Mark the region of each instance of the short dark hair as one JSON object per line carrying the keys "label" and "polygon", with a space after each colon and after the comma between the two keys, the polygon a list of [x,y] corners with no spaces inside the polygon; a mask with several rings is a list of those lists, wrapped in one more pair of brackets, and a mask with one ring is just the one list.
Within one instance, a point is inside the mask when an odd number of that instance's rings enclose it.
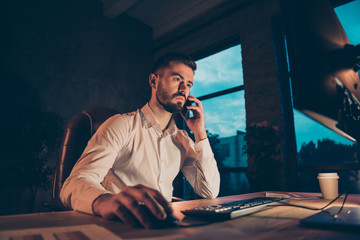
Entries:
{"label": "short dark hair", "polygon": [[166,67],[169,67],[170,62],[173,61],[182,63],[189,67],[195,72],[197,66],[193,59],[189,56],[181,53],[171,52],[164,55],[157,60],[154,65],[153,68],[152,72],[154,73],[159,69]]}

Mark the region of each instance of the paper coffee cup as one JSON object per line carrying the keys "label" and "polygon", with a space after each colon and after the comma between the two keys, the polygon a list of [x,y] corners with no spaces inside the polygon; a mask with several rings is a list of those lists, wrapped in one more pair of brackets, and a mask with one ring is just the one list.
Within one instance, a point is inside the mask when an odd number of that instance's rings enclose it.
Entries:
{"label": "paper coffee cup", "polygon": [[319,173],[317,178],[319,181],[319,183],[322,195],[324,199],[333,199],[337,197],[338,195],[338,181],[339,177],[337,173]]}

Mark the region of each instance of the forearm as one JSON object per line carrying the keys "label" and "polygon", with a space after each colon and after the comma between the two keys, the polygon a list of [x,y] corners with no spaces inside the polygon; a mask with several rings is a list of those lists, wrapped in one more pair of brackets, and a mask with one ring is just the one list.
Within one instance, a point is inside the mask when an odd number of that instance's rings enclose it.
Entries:
{"label": "forearm", "polygon": [[105,138],[106,134],[100,134],[103,132],[97,132],[89,142],[82,155],[73,168],[70,175],[63,184],[60,194],[60,198],[64,205],[75,210],[91,214],[93,214],[92,207],[92,202],[100,195],[106,193],[110,193],[101,185],[108,173],[110,168],[112,167],[117,156],[116,152],[113,147],[109,147],[111,143]]}
{"label": "forearm", "polygon": [[209,139],[205,139],[195,144],[195,155],[193,160],[189,159],[187,163],[183,168],[183,172],[185,176],[190,183],[193,187],[196,193],[202,197],[207,198],[214,198],[218,195],[219,191],[220,181],[220,175],[217,167],[217,163],[215,159],[209,143]]}
{"label": "forearm", "polygon": [[198,168],[195,181],[193,186],[196,193],[200,196],[204,198],[215,198],[217,197],[219,193],[220,181],[220,175],[216,165],[215,160],[211,163],[213,164],[208,164],[206,167],[202,166]]}
{"label": "forearm", "polygon": [[111,193],[105,190],[100,184],[96,184],[87,180],[83,178],[73,177],[69,177],[64,183],[60,193],[60,198],[64,205],[69,208],[82,212],[90,214],[94,214],[93,212],[92,203],[101,195]]}

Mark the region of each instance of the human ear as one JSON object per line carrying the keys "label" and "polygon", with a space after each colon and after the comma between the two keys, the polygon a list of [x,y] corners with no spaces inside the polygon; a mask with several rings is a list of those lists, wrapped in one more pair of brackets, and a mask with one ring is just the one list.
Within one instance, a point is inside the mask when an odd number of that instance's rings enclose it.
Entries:
{"label": "human ear", "polygon": [[149,83],[151,87],[152,88],[156,88],[156,81],[157,75],[153,73],[152,72],[149,76]]}

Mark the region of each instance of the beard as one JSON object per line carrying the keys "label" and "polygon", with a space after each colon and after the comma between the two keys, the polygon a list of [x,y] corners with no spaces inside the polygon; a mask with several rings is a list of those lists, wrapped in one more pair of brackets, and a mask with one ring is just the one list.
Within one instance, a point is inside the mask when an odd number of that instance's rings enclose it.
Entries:
{"label": "beard", "polygon": [[179,96],[184,96],[185,98],[185,95],[178,92],[178,93],[171,95],[164,89],[160,81],[158,85],[158,88],[156,94],[157,101],[162,105],[165,110],[171,113],[175,113],[180,112],[183,108],[183,103],[171,103],[171,100],[176,97]]}

